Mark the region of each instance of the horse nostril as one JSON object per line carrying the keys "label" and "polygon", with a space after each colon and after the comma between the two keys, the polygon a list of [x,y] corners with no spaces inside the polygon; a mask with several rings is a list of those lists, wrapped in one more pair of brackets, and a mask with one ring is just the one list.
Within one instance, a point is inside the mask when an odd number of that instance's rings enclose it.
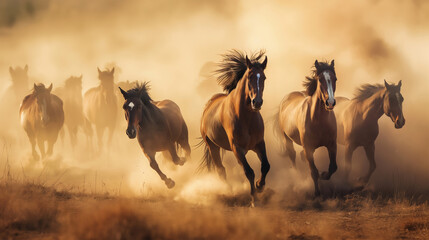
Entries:
{"label": "horse nostril", "polygon": [[256,104],[256,100],[254,98],[252,101],[253,106],[254,105]]}
{"label": "horse nostril", "polygon": [[336,104],[336,100],[334,98],[333,106],[337,105]]}
{"label": "horse nostril", "polygon": [[326,106],[329,106],[328,100],[325,101]]}

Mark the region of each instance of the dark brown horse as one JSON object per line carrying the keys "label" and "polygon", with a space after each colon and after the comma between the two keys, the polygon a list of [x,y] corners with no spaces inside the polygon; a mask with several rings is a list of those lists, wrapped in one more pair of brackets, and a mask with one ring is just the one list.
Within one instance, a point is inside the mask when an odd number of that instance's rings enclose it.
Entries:
{"label": "dark brown horse", "polygon": [[83,112],[82,82],[82,75],[78,77],[72,76],[66,79],[64,86],[58,88],[54,90],[62,99],[64,104],[65,118],[65,125],[67,128],[71,144],[73,148],[77,143],[77,134],[79,129],[83,130],[86,135],[90,135],[90,127],[88,121],[86,121]]}
{"label": "dark brown horse", "polygon": [[[21,126],[23,127],[27,134],[32,146],[32,153],[35,160],[40,159],[35,149],[36,139],[42,158],[43,158],[47,155],[52,155],[53,151],[53,147],[57,139],[59,132],[63,125],[64,121],[63,103],[61,99],[55,95],[51,94],[52,84],[47,88],[42,84],[34,85],[33,93],[26,96],[22,102],[20,109]],[[46,140],[48,144],[48,149],[45,153],[45,144]]]}
{"label": "dark brown horse", "polygon": [[378,119],[384,114],[391,119],[397,129],[401,128],[405,125],[405,120],[402,109],[402,104],[404,99],[400,92],[402,84],[401,80],[397,85],[393,84],[390,85],[384,80],[384,86],[379,84],[374,85],[366,84],[359,88],[355,97],[351,100],[344,98],[338,98],[338,105],[335,110],[338,126],[338,142],[345,145],[345,164],[346,162],[345,173],[348,178],[351,168],[352,155],[355,149],[360,146],[364,147],[365,152],[369,163],[369,169],[366,175],[360,179],[363,187],[369,180],[376,167],[375,158],[375,141],[379,132]]}
{"label": "dark brown horse", "polygon": [[102,71],[98,68],[98,77],[100,81],[100,86],[89,89],[84,95],[84,113],[86,118],[90,123],[90,124],[94,125],[96,130],[99,148],[99,152],[102,150],[103,142],[103,137],[105,129],[109,129],[108,142],[110,144],[112,139],[116,124],[118,108],[117,110],[117,100],[116,96],[114,92],[114,73],[115,69],[113,68],[110,70]]}
{"label": "dark brown horse", "polygon": [[125,91],[119,88],[125,100],[123,107],[128,125],[126,133],[131,140],[137,136],[138,141],[142,150],[149,161],[151,167],[157,172],[168,188],[175,187],[175,182],[164,174],[160,169],[156,161],[155,156],[157,152],[165,151],[169,152],[174,163],[178,165],[183,165],[187,159],[178,156],[176,150],[179,145],[185,150],[186,158],[190,157],[191,150],[188,141],[188,128],[182,116],[180,109],[177,104],[170,100],[164,100],[157,102],[152,100],[148,93],[148,83],[137,84],[135,88]]}
{"label": "dark brown horse", "polygon": [[[337,137],[337,129],[335,116],[332,110],[335,105],[336,76],[334,66],[334,60],[329,64],[326,62],[319,62],[316,60],[312,77],[307,77],[304,86],[306,86],[306,93],[300,92],[293,92],[288,95],[282,100],[276,120],[286,148],[286,152],[289,156],[295,166],[296,153],[293,146],[293,142],[303,147],[303,155],[307,160],[311,171],[311,175],[314,182],[316,196],[320,195],[318,184],[318,179],[328,180],[337,169],[336,159],[337,147],[336,139]],[[324,172],[319,176],[319,171],[315,165],[313,155],[315,150],[320,147],[327,147],[330,159],[329,172]]]}
{"label": "dark brown horse", "polygon": [[205,148],[205,154],[203,159],[202,166],[206,166],[210,170],[215,168],[223,179],[226,179],[226,172],[221,160],[220,151],[221,148],[233,152],[239,163],[243,168],[246,176],[250,184],[250,190],[252,198],[252,206],[256,196],[254,179],[255,175],[253,170],[248,163],[245,156],[249,150],[254,151],[258,156],[261,162],[261,168],[262,176],[256,183],[256,189],[262,191],[265,184],[265,179],[270,167],[267,157],[264,138],[264,124],[263,119],[259,111],[263,102],[263,97],[264,83],[266,78],[264,73],[267,63],[267,56],[261,64],[259,61],[265,53],[261,50],[258,54],[254,54],[250,59],[242,53],[232,49],[228,54],[223,55],[224,59],[217,71],[220,75],[218,79],[219,82],[227,93],[214,95],[207,104],[202,115],[200,130]]}

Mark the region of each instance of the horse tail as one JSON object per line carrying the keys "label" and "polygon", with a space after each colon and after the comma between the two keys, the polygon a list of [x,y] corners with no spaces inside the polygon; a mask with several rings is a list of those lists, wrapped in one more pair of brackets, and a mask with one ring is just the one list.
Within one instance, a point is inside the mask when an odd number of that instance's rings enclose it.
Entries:
{"label": "horse tail", "polygon": [[[273,134],[277,139],[281,139],[282,141],[279,141],[282,143],[283,141],[284,135],[282,128],[281,130],[280,121],[279,123],[281,104],[280,106],[276,112],[271,118],[271,119],[273,123]],[[281,155],[286,155],[286,149],[284,144],[280,144],[280,151]]]}
{"label": "horse tail", "polygon": [[209,150],[207,143],[201,137],[201,141],[196,145],[197,148],[203,146],[204,144],[204,153],[200,164],[198,168],[198,171],[202,171],[203,169],[207,169],[208,171],[212,171],[215,169],[215,165]]}

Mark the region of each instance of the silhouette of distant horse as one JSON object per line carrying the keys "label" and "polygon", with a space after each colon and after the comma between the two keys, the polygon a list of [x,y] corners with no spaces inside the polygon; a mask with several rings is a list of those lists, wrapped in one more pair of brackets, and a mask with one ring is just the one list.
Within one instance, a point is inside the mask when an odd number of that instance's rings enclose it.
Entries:
{"label": "silhouette of distant horse", "polygon": [[[310,168],[315,190],[315,195],[319,197],[320,193],[318,185],[319,178],[323,180],[328,180],[337,169],[336,157],[337,151],[337,127],[334,113],[332,111],[336,103],[334,95],[336,88],[336,76],[334,66],[334,59],[330,64],[326,62],[318,62],[316,59],[312,76],[307,78],[303,85],[306,87],[306,93],[300,92],[293,92],[287,95],[280,104],[279,111],[275,120],[286,148],[287,153],[295,166],[296,153],[293,146],[293,142],[303,147],[303,155],[307,160]],[[315,165],[313,155],[315,150],[320,147],[326,147],[330,158],[329,171],[323,173],[319,176],[319,172]]]}
{"label": "silhouette of distant horse", "polygon": [[116,124],[118,110],[117,107],[117,100],[116,96],[114,92],[114,73],[115,69],[113,68],[110,70],[100,71],[102,70],[98,69],[98,77],[100,81],[100,85],[96,87],[89,89],[84,95],[84,114],[90,123],[95,126],[98,141],[99,151],[101,151],[103,146],[103,138],[104,132],[107,128],[109,132],[108,139],[108,144],[110,144],[112,139]]}
{"label": "silhouette of distant horse", "polygon": [[188,141],[188,128],[182,116],[180,109],[177,104],[170,100],[164,100],[157,102],[152,100],[148,93],[148,83],[136,84],[135,88],[125,91],[119,88],[125,100],[123,107],[128,125],[126,131],[126,133],[131,140],[137,137],[140,146],[150,163],[150,166],[157,172],[168,188],[175,187],[175,182],[164,174],[160,169],[155,158],[155,153],[167,150],[170,154],[174,163],[178,165],[183,165],[187,159],[181,158],[177,155],[176,149],[179,145],[185,150],[186,158],[190,156],[191,150]]}
{"label": "silhouette of distant horse", "polygon": [[64,86],[58,88],[54,90],[63,101],[65,116],[65,125],[67,128],[70,139],[70,142],[73,148],[77,143],[77,135],[79,128],[88,136],[91,135],[90,126],[88,122],[85,118],[83,112],[82,82],[82,75],[78,77],[74,76],[69,77],[65,82]]}
{"label": "silhouette of distant horse", "polygon": [[[226,173],[220,155],[220,149],[228,150],[233,152],[239,163],[243,168],[250,185],[250,193],[252,197],[252,205],[253,207],[256,196],[255,190],[263,191],[265,183],[265,179],[270,167],[267,157],[264,136],[264,121],[259,111],[263,102],[263,97],[264,83],[266,78],[264,73],[267,63],[267,56],[261,64],[259,60],[266,54],[262,51],[253,55],[250,59],[242,53],[233,49],[227,54],[223,55],[224,59],[217,71],[220,75],[218,79],[219,82],[227,93],[214,95],[206,105],[202,116],[200,128],[202,139],[202,144],[205,144],[205,153],[203,159],[202,166],[206,166],[209,170],[216,169],[221,177],[226,180]],[[249,150],[254,151],[258,156],[261,162],[261,170],[262,176],[256,183],[256,190],[254,180],[255,176],[253,169],[249,165],[245,156]]]}
{"label": "silhouette of distant horse", "polygon": [[[42,158],[53,154],[53,148],[58,136],[58,134],[64,123],[64,118],[63,103],[61,99],[55,95],[51,94],[52,84],[47,88],[42,84],[34,84],[33,93],[26,96],[22,102],[19,113],[21,121],[19,122],[26,132],[32,147],[32,154],[34,159],[38,161],[39,157],[35,148],[36,140],[42,157]],[[48,145],[48,149],[45,153],[45,141]]]}
{"label": "silhouette of distant horse", "polygon": [[345,175],[348,177],[351,170],[353,152],[358,147],[363,146],[369,163],[369,168],[367,173],[360,181],[361,187],[367,184],[376,167],[375,156],[375,141],[379,133],[378,120],[384,114],[391,119],[397,129],[401,128],[405,125],[405,120],[402,109],[402,104],[404,99],[400,91],[402,84],[401,80],[397,85],[389,84],[384,80],[384,85],[378,84],[373,85],[367,84],[363,85],[358,89],[355,97],[351,100],[341,97],[338,98],[338,105],[335,110],[338,127],[338,143],[345,144]]}

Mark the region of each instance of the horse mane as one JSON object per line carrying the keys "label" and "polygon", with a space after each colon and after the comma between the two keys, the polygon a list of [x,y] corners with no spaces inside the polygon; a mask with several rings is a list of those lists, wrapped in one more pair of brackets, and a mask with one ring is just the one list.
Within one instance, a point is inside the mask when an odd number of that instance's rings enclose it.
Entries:
{"label": "horse mane", "polygon": [[133,97],[140,97],[140,98],[145,105],[150,104],[151,104],[152,100],[148,92],[150,89],[149,82],[146,81],[142,83],[137,82],[134,88],[131,89],[127,91],[127,95],[128,94]]}
{"label": "horse mane", "polygon": [[319,68],[316,68],[314,65],[311,71],[311,76],[306,76],[306,78],[303,82],[303,87],[304,85],[306,93],[308,96],[312,96],[315,92],[317,89],[317,79],[318,75],[327,70],[329,70],[335,73],[335,69],[326,61],[323,61],[319,62]]}
{"label": "horse mane", "polygon": [[[218,65],[219,69],[215,70],[214,73],[218,75],[217,82],[218,80],[218,84],[222,86],[225,92],[229,93],[236,88],[237,84],[244,75],[247,69],[246,60],[246,54],[235,49],[232,49],[225,54],[221,55],[223,59]],[[256,66],[260,66],[259,60],[265,55],[265,50],[259,50],[261,51],[251,54],[249,60]]]}
{"label": "horse mane", "polygon": [[380,84],[363,84],[365,85],[361,85],[356,91],[353,100],[362,101],[369,98],[370,97],[380,90],[384,88],[384,86]]}

